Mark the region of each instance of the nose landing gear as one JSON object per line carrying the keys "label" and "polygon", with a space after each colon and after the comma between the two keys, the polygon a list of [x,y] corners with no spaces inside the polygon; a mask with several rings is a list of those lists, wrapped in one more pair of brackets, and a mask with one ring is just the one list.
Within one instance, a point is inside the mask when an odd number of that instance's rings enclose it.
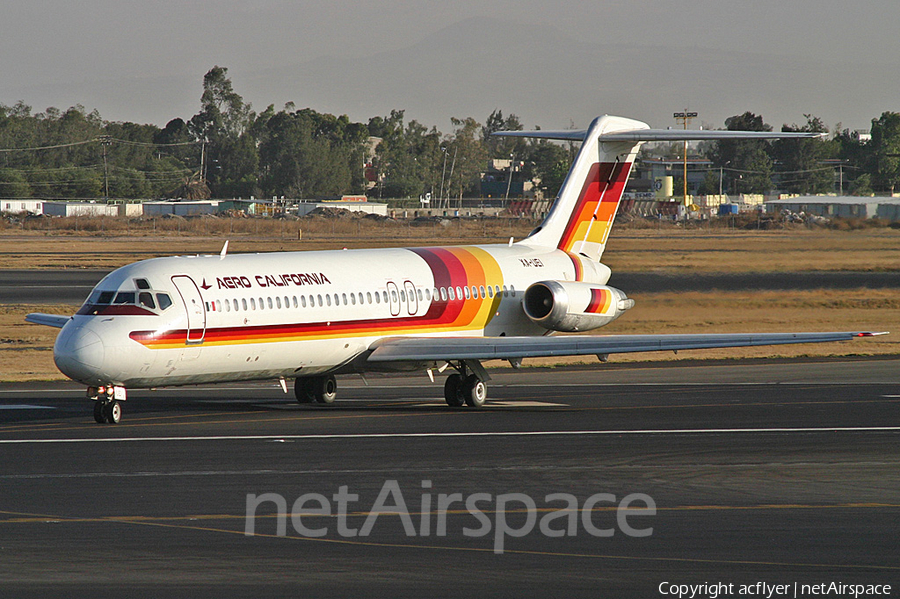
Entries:
{"label": "nose landing gear", "polygon": [[94,405],[93,412],[95,421],[99,424],[118,424],[121,420],[123,412],[121,402],[126,399],[126,393],[124,387],[110,386],[102,386],[97,388],[88,388],[87,393],[88,397],[94,401]]}

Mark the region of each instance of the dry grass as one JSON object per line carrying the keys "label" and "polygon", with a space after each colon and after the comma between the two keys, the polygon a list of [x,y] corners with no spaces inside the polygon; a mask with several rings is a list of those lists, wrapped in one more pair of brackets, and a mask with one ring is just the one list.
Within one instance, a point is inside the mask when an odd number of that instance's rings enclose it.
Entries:
{"label": "dry grass", "polygon": [[[256,252],[453,244],[505,243],[511,237],[521,239],[533,228],[533,222],[515,219],[453,220],[446,226],[433,222],[418,225],[408,221],[314,218],[289,221],[254,219],[157,219],[160,223],[184,225],[184,231],[163,232],[147,220],[126,230],[109,226],[99,231],[49,230],[10,227],[0,230],[0,254],[4,268],[113,268],[144,258],[182,254],[217,253],[227,238],[232,252]],[[603,260],[615,271],[772,272],[816,270],[851,271],[900,271],[900,230],[887,228],[838,231],[819,229],[756,231],[669,227],[658,230],[624,226],[614,228]],[[39,224],[55,219],[35,220]]]}

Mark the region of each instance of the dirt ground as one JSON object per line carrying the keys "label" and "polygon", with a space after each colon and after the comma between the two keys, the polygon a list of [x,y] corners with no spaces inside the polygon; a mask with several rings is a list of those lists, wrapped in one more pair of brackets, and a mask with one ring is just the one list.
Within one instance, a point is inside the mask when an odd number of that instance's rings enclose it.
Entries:
{"label": "dirt ground", "polygon": [[[611,356],[611,362],[823,356],[900,355],[900,296],[895,289],[859,289],[843,290],[666,292],[633,295],[637,305],[617,321],[598,332],[608,334],[857,330],[892,331],[892,335],[842,343],[683,352]],[[614,271],[649,272],[693,272],[896,271],[900,278],[900,231],[891,229],[787,231],[622,230],[613,230],[604,260]],[[374,238],[371,231],[346,231],[333,239],[326,233],[293,237],[149,235],[54,234],[40,231],[0,230],[0,268],[112,268],[153,256],[219,252],[226,238],[230,239],[230,252],[252,252],[451,244],[496,243],[525,235],[530,227],[521,224],[487,235],[475,225],[434,237],[422,236],[419,230],[407,237]],[[52,362],[52,347],[57,329],[24,323],[24,315],[31,311],[70,314],[74,306],[0,305],[0,381],[63,379]],[[525,366],[580,362],[597,363],[595,357],[565,360],[558,358],[525,361]]]}

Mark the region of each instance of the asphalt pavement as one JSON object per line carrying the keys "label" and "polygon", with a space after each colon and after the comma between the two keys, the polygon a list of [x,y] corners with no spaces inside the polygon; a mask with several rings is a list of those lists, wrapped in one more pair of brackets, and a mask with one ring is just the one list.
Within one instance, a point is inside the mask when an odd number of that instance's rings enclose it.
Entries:
{"label": "asphalt pavement", "polygon": [[298,405],[275,384],[237,384],[130,392],[122,425],[96,425],[80,386],[64,383],[6,384],[0,393],[0,586],[8,597],[436,596],[669,597],[682,585],[721,583],[719,597],[738,596],[742,585],[764,583],[802,591],[804,584],[892,584],[897,597],[900,572],[900,360],[867,360],[638,367],[608,364],[589,368],[494,370],[486,409],[447,408],[440,385],[423,376],[342,378],[335,406]]}

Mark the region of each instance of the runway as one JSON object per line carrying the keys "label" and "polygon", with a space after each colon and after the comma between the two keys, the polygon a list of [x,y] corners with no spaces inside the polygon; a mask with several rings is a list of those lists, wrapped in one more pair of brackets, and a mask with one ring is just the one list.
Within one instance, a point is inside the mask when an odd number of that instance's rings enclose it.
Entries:
{"label": "runway", "polygon": [[433,384],[425,376],[341,378],[338,403],[331,407],[297,404],[275,384],[243,384],[130,392],[122,425],[95,425],[80,386],[40,383],[5,386],[0,393],[0,573],[5,596],[358,596],[493,596],[660,597],[679,584],[735,584],[786,584],[895,584],[900,580],[900,454],[900,360],[858,360],[645,367],[598,365],[592,368],[493,370],[487,409],[449,409],[443,402],[440,380]]}

